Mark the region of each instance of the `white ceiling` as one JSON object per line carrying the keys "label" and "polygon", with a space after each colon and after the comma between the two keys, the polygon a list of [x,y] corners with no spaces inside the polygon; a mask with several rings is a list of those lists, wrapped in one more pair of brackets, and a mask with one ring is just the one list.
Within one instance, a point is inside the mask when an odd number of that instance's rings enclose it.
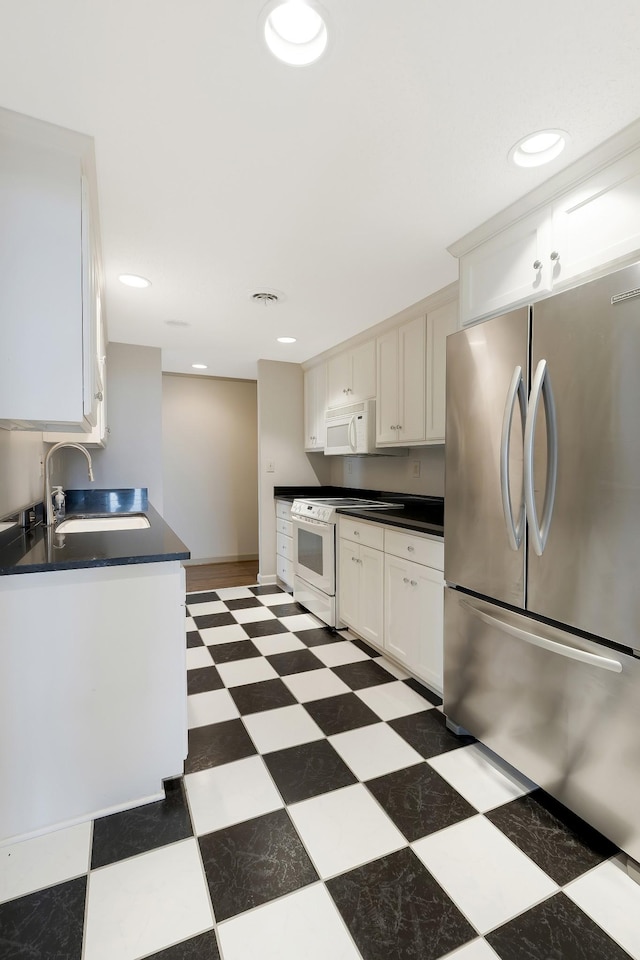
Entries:
{"label": "white ceiling", "polygon": [[[257,358],[302,361],[405,308],[457,278],[457,264],[445,249],[447,245],[637,118],[640,112],[640,3],[636,0],[536,0],[323,0],[333,28],[329,55],[309,68],[290,68],[273,59],[260,40],[257,23],[264,0],[0,0],[0,105],[95,136],[109,339],[162,347],[164,370],[190,372],[192,361],[208,363],[207,375],[255,378]],[[507,151],[520,137],[543,127],[565,128],[572,136],[568,151],[544,169],[520,170],[507,164]],[[153,286],[144,292],[123,287],[116,278],[126,271],[151,278]],[[264,288],[283,292],[282,302],[270,307],[252,303],[249,294]],[[293,347],[277,344],[278,334],[298,337]],[[169,327],[166,320],[185,320],[187,327]]]}

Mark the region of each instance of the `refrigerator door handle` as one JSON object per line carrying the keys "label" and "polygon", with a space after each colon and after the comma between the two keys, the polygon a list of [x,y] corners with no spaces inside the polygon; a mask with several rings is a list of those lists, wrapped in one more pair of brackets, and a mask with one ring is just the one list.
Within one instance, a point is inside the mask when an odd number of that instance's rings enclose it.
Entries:
{"label": "refrigerator door handle", "polygon": [[622,673],[623,669],[622,664],[616,660],[571,647],[529,632],[506,622],[479,609],[465,600],[460,600],[460,605],[468,610],[476,617],[489,625],[498,629],[516,638],[555,654],[615,673]]}
{"label": "refrigerator door handle", "polygon": [[[554,505],[557,475],[557,426],[554,400],[546,359],[540,359],[534,375],[525,427],[524,452],[524,489],[527,515],[530,527],[530,536],[534,551],[540,557],[543,553],[547,542]],[[547,465],[546,480],[542,519],[538,522],[534,491],[534,467],[533,463],[536,420],[541,397],[544,401],[547,432]]]}
{"label": "refrigerator door handle", "polygon": [[521,366],[516,365],[507,394],[503,416],[500,451],[500,473],[501,495],[503,511],[509,545],[513,551],[517,551],[521,544],[524,531],[525,519],[525,508],[524,495],[522,492],[517,525],[515,521],[511,499],[509,461],[511,430],[513,413],[517,396],[519,402],[520,414],[524,433],[526,414],[526,398],[525,389]]}

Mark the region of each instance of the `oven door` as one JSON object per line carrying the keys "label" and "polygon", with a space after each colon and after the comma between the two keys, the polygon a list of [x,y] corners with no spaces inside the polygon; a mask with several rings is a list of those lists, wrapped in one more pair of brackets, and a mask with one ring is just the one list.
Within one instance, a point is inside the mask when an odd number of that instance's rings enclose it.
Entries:
{"label": "oven door", "polygon": [[333,596],[335,592],[335,525],[308,518],[301,518],[293,516],[293,525],[294,574],[326,594]]}

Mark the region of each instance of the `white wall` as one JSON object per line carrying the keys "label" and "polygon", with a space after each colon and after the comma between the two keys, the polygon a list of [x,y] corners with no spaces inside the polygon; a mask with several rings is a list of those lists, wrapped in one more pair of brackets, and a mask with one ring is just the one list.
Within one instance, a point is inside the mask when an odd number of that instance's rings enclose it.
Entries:
{"label": "white wall", "polygon": [[[332,457],[331,484],[341,486],[429,496],[444,496],[444,445],[410,448],[408,457]],[[420,466],[420,478],[414,478],[412,474],[416,461]]]}
{"label": "white wall", "polygon": [[162,379],[163,464],[164,482],[164,518],[190,549],[193,560],[218,560],[252,559],[258,556],[257,398],[255,381],[229,380],[197,376],[165,375]]}
{"label": "white wall", "polygon": [[[276,576],[276,548],[274,486],[291,485],[314,485],[330,483],[330,459],[321,454],[304,454],[304,399],[302,367],[298,364],[258,360],[258,442],[260,525],[259,548],[259,577],[262,582]],[[274,472],[266,472],[270,461],[274,467]]]}
{"label": "white wall", "polygon": [[[106,449],[91,450],[96,488],[111,488],[148,487],[150,502],[159,512],[163,512],[162,441],[162,378],[160,349],[110,342],[107,351],[107,418],[109,433]],[[88,480],[85,459],[76,451],[61,451],[54,455],[57,465],[54,480],[69,488],[84,489],[92,486]]]}
{"label": "white wall", "polygon": [[0,430],[0,518],[7,516],[36,501],[42,499],[44,482],[41,473],[40,462],[44,455],[43,436],[41,432]]}

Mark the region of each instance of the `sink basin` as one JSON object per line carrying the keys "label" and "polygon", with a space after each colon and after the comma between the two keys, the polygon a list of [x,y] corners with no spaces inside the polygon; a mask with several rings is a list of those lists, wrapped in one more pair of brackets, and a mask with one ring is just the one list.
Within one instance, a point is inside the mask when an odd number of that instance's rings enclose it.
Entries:
{"label": "sink basin", "polygon": [[150,527],[149,519],[144,514],[114,514],[106,516],[71,517],[60,522],[55,529],[56,533],[94,532],[142,529]]}
{"label": "sink basin", "polygon": [[16,521],[11,521],[7,522],[0,522],[0,533],[13,527],[16,526]]}

